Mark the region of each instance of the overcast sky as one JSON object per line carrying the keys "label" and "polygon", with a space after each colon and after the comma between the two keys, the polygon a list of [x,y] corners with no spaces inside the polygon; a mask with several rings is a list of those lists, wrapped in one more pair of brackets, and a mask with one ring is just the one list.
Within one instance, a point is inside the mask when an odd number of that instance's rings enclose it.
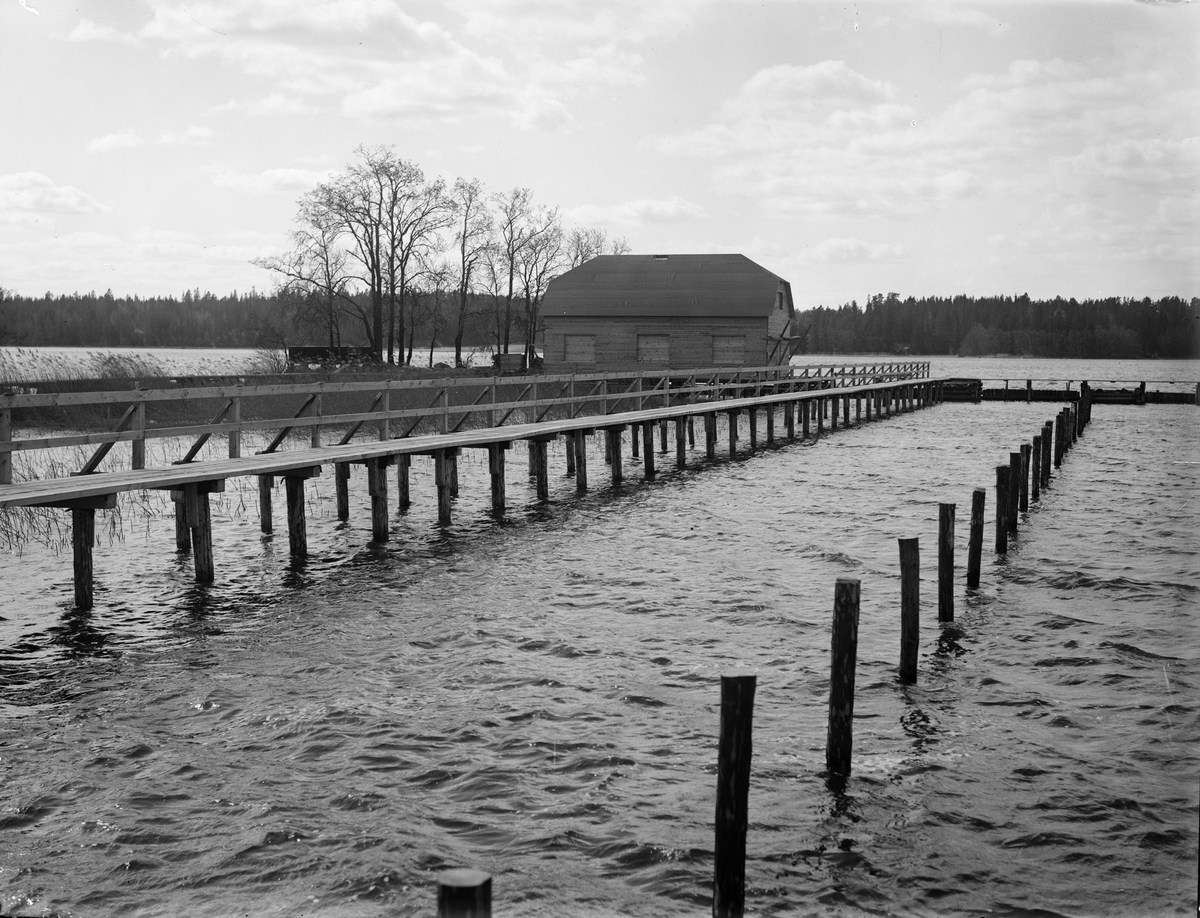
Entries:
{"label": "overcast sky", "polygon": [[0,0],[0,285],[27,295],[110,289],[119,295],[269,289],[272,279],[249,259],[282,251],[300,194],[349,162],[357,145],[391,144],[430,175],[476,177],[493,191],[528,186],[539,203],[561,206],[565,220],[626,237],[635,253],[741,252],[791,281],[799,308],[865,300],[871,293],[1066,296],[1200,295],[1200,3],[1117,0],[1062,2],[705,2],[701,0],[193,0]]}

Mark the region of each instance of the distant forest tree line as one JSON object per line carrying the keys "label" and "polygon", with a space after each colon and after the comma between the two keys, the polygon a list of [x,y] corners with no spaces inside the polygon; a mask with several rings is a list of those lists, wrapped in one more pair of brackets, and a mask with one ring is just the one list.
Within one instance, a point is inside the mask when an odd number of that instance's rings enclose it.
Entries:
{"label": "distant forest tree line", "polygon": [[1157,300],[1120,298],[1032,300],[1028,295],[983,297],[901,297],[894,293],[872,295],[862,308],[855,301],[837,308],[820,307],[798,314],[795,334],[805,335],[801,353],[885,353],[982,355],[1005,354],[1068,358],[1200,358],[1200,298],[1165,297]]}

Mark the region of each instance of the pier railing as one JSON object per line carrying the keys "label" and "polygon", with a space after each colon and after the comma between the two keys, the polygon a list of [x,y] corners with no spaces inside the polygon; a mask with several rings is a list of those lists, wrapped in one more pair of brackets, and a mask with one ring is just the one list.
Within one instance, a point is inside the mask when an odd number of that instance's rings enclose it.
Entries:
{"label": "pier railing", "polygon": [[[212,436],[227,436],[229,458],[241,457],[243,434],[260,431],[274,432],[263,453],[273,453],[298,436],[310,447],[350,442],[366,428],[383,440],[410,436],[613,413],[689,403],[929,378],[929,363],[912,361],[847,365],[740,367],[560,375],[377,380],[345,382],[309,381],[205,387],[182,387],[80,392],[0,391],[0,485],[13,483],[13,453],[93,446],[97,449],[73,474],[95,473],[116,443],[132,443],[131,468],[145,468],[147,439],[190,439],[194,442],[173,464],[192,463]],[[93,427],[97,417],[109,417],[108,429],[13,438],[13,431],[63,426],[62,412],[74,412],[89,422],[64,426]]]}

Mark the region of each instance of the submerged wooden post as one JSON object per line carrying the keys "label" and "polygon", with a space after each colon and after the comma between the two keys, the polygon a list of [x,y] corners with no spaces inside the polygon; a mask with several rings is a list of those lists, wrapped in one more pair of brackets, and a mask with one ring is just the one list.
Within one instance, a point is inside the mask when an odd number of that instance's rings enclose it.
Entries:
{"label": "submerged wooden post", "polygon": [[831,644],[831,677],[826,758],[827,771],[833,776],[844,777],[849,775],[851,768],[855,676],[860,595],[860,580],[839,577],[836,581]]}
{"label": "submerged wooden post", "polygon": [[190,527],[188,526],[182,491],[172,491],[171,494],[174,505],[176,549],[181,552],[190,550],[191,542]]}
{"label": "submerged wooden post", "polygon": [[95,510],[90,507],[76,507],[71,510],[73,558],[74,592],[75,607],[82,612],[93,608],[94,598],[93,559],[93,549],[95,541]]}
{"label": "submerged wooden post", "polygon": [[968,550],[967,583],[967,589],[978,589],[980,582],[982,547],[984,528],[986,493],[984,489],[978,488],[973,491]]}
{"label": "submerged wooden post", "polygon": [[655,465],[653,445],[653,422],[644,422],[640,425],[643,441],[643,450],[644,476],[647,480],[655,477]]}
{"label": "submerged wooden post", "polygon": [[289,546],[290,555],[294,559],[302,559],[307,557],[307,534],[304,501],[304,482],[306,476],[284,475],[286,497]]}
{"label": "submerged wooden post", "polygon": [[184,485],[184,503],[192,538],[194,567],[196,580],[201,583],[211,583],[215,578],[212,546],[211,521],[209,499],[209,487],[213,486],[213,490],[224,490],[224,481],[217,483],[193,483]]}
{"label": "submerged wooden post", "polygon": [[1021,464],[1021,475],[1019,499],[1019,508],[1020,512],[1027,513],[1029,509],[1029,478],[1031,446],[1028,442],[1020,446]]}
{"label": "submerged wooden post", "polygon": [[817,435],[820,436],[824,433],[824,420],[827,410],[827,400],[824,396],[817,399],[817,408],[816,412],[817,418]]}
{"label": "submerged wooden post", "polygon": [[260,528],[262,533],[269,533],[273,532],[272,509],[272,491],[274,484],[274,477],[270,475],[259,475],[258,480],[260,519]]}
{"label": "submerged wooden post", "polygon": [[660,451],[665,453],[668,449],[668,423],[666,418],[660,420],[658,425],[659,429]]}
{"label": "submerged wooden post", "polygon": [[548,460],[547,456],[548,446],[546,439],[535,439],[529,441],[530,455],[534,472],[536,495],[537,500],[542,503],[548,502],[549,498],[548,473]]}
{"label": "submerged wooden post", "polygon": [[766,442],[769,448],[775,444],[775,408],[774,404],[768,404],[765,410],[766,432]]}
{"label": "submerged wooden post", "polygon": [[716,457],[716,442],[717,438],[716,423],[716,412],[706,412],[704,415],[705,435],[706,457],[707,461],[715,461]]}
{"label": "submerged wooden post", "polygon": [[954,534],[956,505],[952,503],[940,503],[939,508],[938,571],[939,577],[939,590],[938,599],[939,621],[946,622],[954,620]]}
{"label": "submerged wooden post", "polygon": [[1030,500],[1032,504],[1040,501],[1041,463],[1041,435],[1037,434],[1033,438],[1030,454]]}
{"label": "submerged wooden post", "polygon": [[1064,412],[1060,411],[1056,417],[1054,425],[1054,468],[1057,469],[1061,467],[1063,456],[1063,440]]}
{"label": "submerged wooden post", "polygon": [[829,403],[830,431],[836,431],[838,424],[838,407],[839,397],[835,395],[828,399]]}
{"label": "submerged wooden post", "polygon": [[336,515],[338,520],[344,521],[349,519],[349,507],[348,486],[350,471],[350,466],[348,462],[337,462],[334,466]]}
{"label": "submerged wooden post", "polygon": [[451,449],[439,449],[434,453],[435,469],[435,483],[437,495],[438,515],[438,521],[440,525],[449,525],[451,521],[452,498],[451,491]]}
{"label": "submerged wooden post", "polygon": [[1053,423],[1050,421],[1046,421],[1043,426],[1042,439],[1042,461],[1041,465],[1042,479],[1041,485],[1043,489],[1049,487],[1051,472]]}
{"label": "submerged wooden post", "polygon": [[581,493],[588,491],[587,454],[586,431],[580,430],[574,432],[570,439],[570,445],[573,450],[575,462],[576,491]]}
{"label": "submerged wooden post", "polygon": [[576,432],[568,432],[564,434],[565,443],[566,465],[566,474],[570,476],[574,475],[576,470],[576,453],[575,444]]}
{"label": "submerged wooden post", "polygon": [[731,410],[727,412],[728,418],[728,433],[729,455],[731,459],[736,457],[737,451],[738,429],[738,422],[739,412],[736,410]]}
{"label": "submerged wooden post", "polygon": [[808,439],[810,431],[810,399],[805,399],[800,403],[801,409],[802,437]]}
{"label": "submerged wooden post", "polygon": [[612,484],[619,484],[623,479],[622,436],[622,427],[606,428],[605,433],[611,460],[611,468]]}
{"label": "submerged wooden post", "polygon": [[1022,466],[1022,457],[1020,451],[1010,452],[1010,470],[1008,484],[1008,502],[1007,517],[1009,529],[1014,532],[1018,529],[1019,517],[1019,500],[1020,478]]}
{"label": "submerged wooden post", "polygon": [[1006,553],[1007,549],[1008,515],[1009,466],[996,466],[996,521],[995,552],[1001,554]]}
{"label": "submerged wooden post", "polygon": [[489,469],[491,488],[492,512],[496,514],[503,514],[506,508],[505,477],[505,453],[508,447],[508,443],[493,443],[488,445]]}
{"label": "submerged wooden post", "polygon": [[640,424],[636,422],[631,426],[631,456],[634,460],[640,458],[640,448],[639,444],[640,438]]}
{"label": "submerged wooden post", "polygon": [[449,467],[450,477],[450,496],[454,498],[458,497],[459,491],[458,458],[461,451],[460,448],[446,450]]}
{"label": "submerged wooden post", "polygon": [[442,872],[437,878],[438,918],[492,918],[492,879],[490,875],[474,869],[461,868]]}
{"label": "submerged wooden post", "polygon": [[687,435],[689,448],[695,448],[695,439],[694,416],[690,415],[687,418]]}
{"label": "submerged wooden post", "polygon": [[683,470],[686,466],[687,449],[686,438],[686,425],[687,421],[683,416],[675,419],[676,466],[676,467]]}
{"label": "submerged wooden post", "polygon": [[407,511],[411,505],[410,481],[411,455],[407,454],[398,454],[395,458],[398,495],[398,510]]}
{"label": "submerged wooden post", "polygon": [[372,536],[374,541],[385,542],[389,538],[389,522],[386,469],[387,458],[366,458],[368,493],[371,501],[372,519]]}
{"label": "submerged wooden post", "polygon": [[865,407],[866,419],[868,422],[872,420],[872,408],[877,396],[874,392],[870,392],[865,395]]}
{"label": "submerged wooden post", "polygon": [[787,440],[792,442],[795,438],[795,402],[789,401],[784,403],[784,420]]}
{"label": "submerged wooden post", "polygon": [[919,538],[903,538],[898,539],[901,575],[901,630],[899,680],[903,683],[915,683],[917,679],[917,668],[919,645],[919,601],[920,585],[919,562]]}
{"label": "submerged wooden post", "polygon": [[856,394],[854,399],[855,403],[855,422],[860,423],[862,419],[862,399],[860,395]]}
{"label": "submerged wooden post", "polygon": [[716,792],[713,902],[713,918],[741,918],[744,912],[745,888],[745,858],[748,821],[748,795],[751,766],[753,705],[756,687],[756,675],[739,674],[721,676],[721,699]]}

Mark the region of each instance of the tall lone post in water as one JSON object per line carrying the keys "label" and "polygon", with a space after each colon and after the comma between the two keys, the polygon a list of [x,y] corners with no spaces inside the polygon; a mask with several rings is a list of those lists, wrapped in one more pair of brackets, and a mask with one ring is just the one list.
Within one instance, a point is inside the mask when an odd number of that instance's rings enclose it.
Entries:
{"label": "tall lone post in water", "polygon": [[899,677],[900,683],[916,683],[919,642],[919,538],[914,538],[898,539],[901,574],[901,631]]}
{"label": "tall lone post in water", "polygon": [[446,871],[439,875],[437,880],[438,918],[492,918],[492,903],[491,876],[481,871],[463,868]]}
{"label": "tall lone post in water", "polygon": [[996,525],[995,548],[996,553],[1003,554],[1007,552],[1007,540],[1008,524],[1007,515],[1009,480],[1009,466],[997,466],[996,471]]}
{"label": "tall lone post in water", "polygon": [[831,776],[844,777],[849,776],[851,765],[855,677],[860,596],[860,581],[856,579],[840,578],[836,580],[831,645],[831,676],[826,761],[827,770]]}
{"label": "tall lone post in water", "polygon": [[983,488],[973,490],[968,553],[967,580],[967,589],[978,589],[980,581],[982,548],[984,526],[986,493]]}
{"label": "tall lone post in water", "polygon": [[945,622],[954,620],[954,529],[956,505],[952,503],[940,503],[939,509],[938,571],[939,575],[939,588],[938,599],[939,621]]}
{"label": "tall lone post in water", "polygon": [[750,674],[736,674],[721,676],[721,699],[715,823],[713,918],[741,918],[744,910],[745,886],[745,857],[748,820],[748,795],[752,748],[752,718],[757,676]]}

